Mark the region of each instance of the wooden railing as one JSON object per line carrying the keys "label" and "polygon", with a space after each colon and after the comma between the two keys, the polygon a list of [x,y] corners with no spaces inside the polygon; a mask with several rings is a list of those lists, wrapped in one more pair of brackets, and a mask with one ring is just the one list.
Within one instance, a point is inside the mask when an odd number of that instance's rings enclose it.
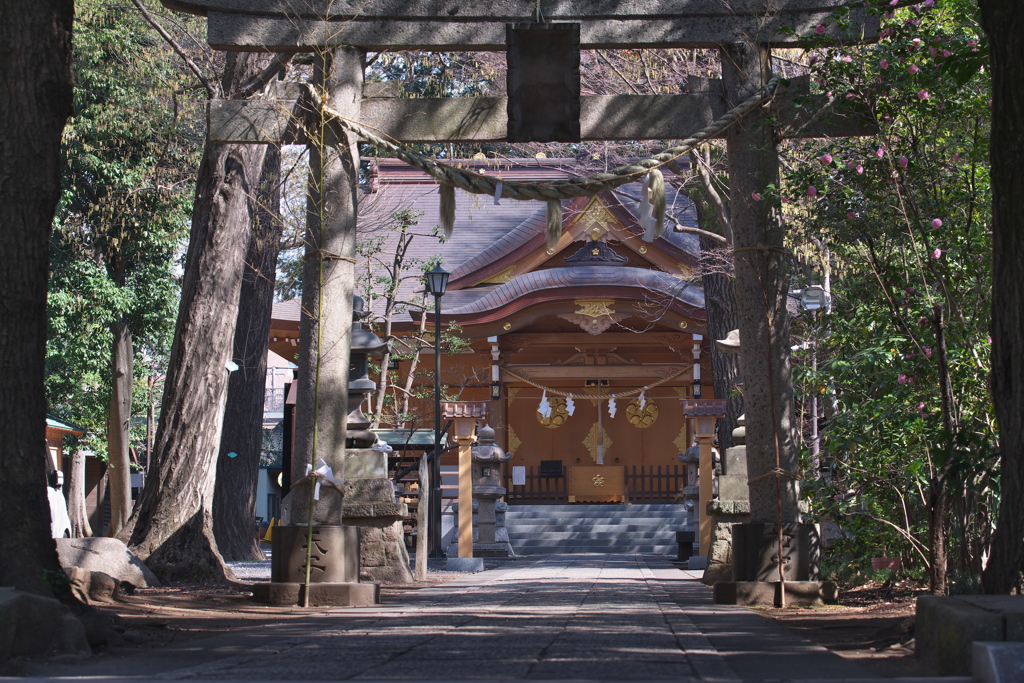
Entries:
{"label": "wooden railing", "polygon": [[639,466],[625,467],[625,503],[662,503],[681,502],[680,494],[681,488],[687,484],[685,467],[677,466]]}
{"label": "wooden railing", "polygon": [[507,478],[506,485],[507,493],[505,498],[508,503],[513,504],[564,504],[568,502],[566,473],[564,467],[560,476],[542,476],[536,473],[534,466],[528,466],[524,485],[513,486],[511,477]]}
{"label": "wooden railing", "polygon": [[[677,466],[625,466],[625,494],[624,498],[626,503],[663,503],[682,502],[679,494],[683,486],[687,485],[685,467]],[[511,476],[506,479],[507,493],[505,499],[509,504],[568,504],[566,470],[560,476],[541,476],[533,466],[528,466],[524,485],[513,486]]]}

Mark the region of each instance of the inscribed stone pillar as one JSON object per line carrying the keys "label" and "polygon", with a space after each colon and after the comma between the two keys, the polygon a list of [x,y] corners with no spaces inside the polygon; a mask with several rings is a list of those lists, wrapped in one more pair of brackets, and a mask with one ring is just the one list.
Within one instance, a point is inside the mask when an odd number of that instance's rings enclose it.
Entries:
{"label": "inscribed stone pillar", "polygon": [[[798,464],[794,430],[788,319],[786,304],[788,285],[787,260],[783,251],[784,228],[779,197],[770,188],[779,188],[779,167],[775,135],[768,111],[756,109],[726,131],[729,163],[731,218],[735,242],[735,294],[738,307],[746,423],[751,522],[776,522],[776,477],[769,475],[775,467],[775,450],[778,443],[781,469],[797,474]],[[770,49],[750,43],[724,45],[721,50],[723,83],[728,107],[733,107],[755,94],[771,76]],[[785,477],[781,481],[782,518],[784,522],[799,521],[797,480]],[[754,200],[754,192],[763,199]]]}
{"label": "inscribed stone pillar", "polygon": [[[322,457],[337,474],[344,470],[346,429],[356,234],[358,165],[359,153],[355,137],[329,125],[314,122],[310,131],[309,165],[310,169],[300,335],[302,342],[299,363],[292,482],[305,476],[305,465]],[[354,48],[342,47],[317,54],[314,59],[314,87],[321,88],[325,103],[343,116],[358,120],[363,81],[364,55]]]}

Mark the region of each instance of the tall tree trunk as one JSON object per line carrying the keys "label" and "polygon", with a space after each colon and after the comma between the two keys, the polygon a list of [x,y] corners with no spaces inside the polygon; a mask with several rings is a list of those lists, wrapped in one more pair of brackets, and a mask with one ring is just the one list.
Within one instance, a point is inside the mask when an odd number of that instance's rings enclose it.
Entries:
{"label": "tall tree trunk", "polygon": [[[197,190],[177,323],[166,377],[160,418],[146,485],[131,520],[129,546],[162,580],[214,581],[234,578],[220,555],[213,533],[212,515],[215,469],[224,409],[240,289],[253,212],[253,195],[265,154],[265,146],[207,143],[197,180]],[[230,97],[241,91],[243,84],[258,74],[267,57],[250,53],[227,53],[222,89]]]}
{"label": "tall tree trunk", "polygon": [[130,428],[132,397],[134,354],[132,336],[126,316],[110,326],[113,337],[111,359],[111,395],[107,427],[108,465],[111,518],[105,535],[117,536],[126,525],[132,510],[130,471]]}
{"label": "tall tree trunk", "polygon": [[[738,329],[736,301],[732,280],[728,274],[720,272],[704,272],[702,276],[707,320],[707,329],[710,342],[714,391],[716,399],[727,399],[725,418],[719,420],[718,442],[721,451],[734,445],[732,433],[743,410],[743,398],[735,388],[742,383],[739,354],[720,352],[715,342],[726,337],[731,330]],[[701,238],[701,251],[716,247],[709,240]]]}
{"label": "tall tree trunk", "polygon": [[992,389],[1000,435],[1001,461],[1001,500],[996,529],[992,541],[990,559],[982,576],[985,593],[1007,593],[1020,584],[1024,561],[1024,222],[1018,203],[1024,193],[1024,93],[1020,86],[1020,75],[1024,69],[1024,6],[1016,0],[979,0],[982,22],[989,39],[993,97],[990,153],[993,202],[993,282],[998,283],[993,289],[992,356]]}
{"label": "tall tree trunk", "polygon": [[76,448],[71,458],[69,482],[67,487],[68,495],[67,499],[71,529],[71,537],[76,538],[83,538],[92,536],[92,530],[88,518],[85,495],[86,477],[85,471],[86,459],[85,451],[80,448]]}
{"label": "tall tree trunk", "polygon": [[256,498],[262,441],[267,359],[277,260],[283,228],[279,213],[281,156],[280,147],[271,147],[267,150],[257,193],[257,211],[249,243],[239,304],[233,356],[240,369],[229,378],[226,410],[217,466],[213,513],[215,537],[222,555],[227,560],[264,559],[255,532]]}
{"label": "tall tree trunk", "polygon": [[53,594],[43,572],[60,572],[55,545],[51,536],[46,487],[46,467],[40,446],[45,442],[45,413],[44,376],[49,235],[60,190],[60,147],[63,128],[72,108],[71,36],[74,10],[71,0],[41,0],[29,3],[0,3],[0,218],[4,248],[0,266],[0,314],[5,322],[0,333],[0,463],[0,585],[46,595]]}

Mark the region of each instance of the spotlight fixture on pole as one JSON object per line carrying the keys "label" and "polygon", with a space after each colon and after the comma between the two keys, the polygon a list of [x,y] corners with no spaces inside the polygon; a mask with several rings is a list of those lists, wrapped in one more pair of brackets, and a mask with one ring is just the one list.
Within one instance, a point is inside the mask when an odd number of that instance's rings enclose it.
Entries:
{"label": "spotlight fixture on pole", "polygon": [[440,319],[441,311],[441,298],[445,293],[450,274],[438,265],[425,274],[426,292],[435,298],[434,330],[435,390],[434,410],[435,414],[434,429],[434,451],[430,471],[430,507],[428,524],[431,549],[430,557],[440,559],[443,555],[441,533],[441,488],[440,484],[441,428],[441,372],[440,349],[441,325]]}

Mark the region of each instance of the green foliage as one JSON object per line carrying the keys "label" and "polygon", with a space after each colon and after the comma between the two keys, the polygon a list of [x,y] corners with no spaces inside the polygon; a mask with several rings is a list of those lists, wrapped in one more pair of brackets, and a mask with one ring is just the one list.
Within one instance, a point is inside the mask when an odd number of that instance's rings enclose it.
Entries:
{"label": "green foliage", "polygon": [[[104,432],[110,388],[111,323],[127,319],[137,350],[145,349],[149,357],[165,355],[170,343],[178,293],[174,272],[176,255],[181,251],[191,211],[191,183],[202,139],[194,101],[180,98],[187,82],[171,52],[133,10],[101,0],[78,2],[73,50],[75,85],[74,111],[65,130],[63,146],[62,193],[51,242],[47,384],[50,409],[88,427],[93,436],[89,445],[101,455],[106,447],[94,436]],[[137,371],[146,373],[151,363],[138,363]]]}
{"label": "green foliage", "polygon": [[[806,483],[820,515],[839,522],[843,533],[831,549],[863,566],[870,557],[885,554],[902,557],[906,567],[921,567],[927,554],[928,500],[935,491],[944,491],[952,500],[950,557],[955,571],[966,578],[979,573],[997,490],[993,473],[997,443],[988,384],[991,271],[990,199],[987,168],[990,83],[984,67],[988,58],[972,2],[948,0],[933,7],[897,9],[883,21],[885,37],[879,44],[859,49],[820,47],[812,71],[816,85],[836,98],[864,104],[875,112],[882,126],[878,136],[794,145],[794,164],[782,190],[794,227],[794,249],[811,273],[833,268],[833,314],[794,329],[817,340],[818,370],[801,373],[802,394],[838,397],[838,411],[828,419],[824,454],[834,462],[832,479]],[[941,396],[943,340],[951,392],[945,405]]]}

